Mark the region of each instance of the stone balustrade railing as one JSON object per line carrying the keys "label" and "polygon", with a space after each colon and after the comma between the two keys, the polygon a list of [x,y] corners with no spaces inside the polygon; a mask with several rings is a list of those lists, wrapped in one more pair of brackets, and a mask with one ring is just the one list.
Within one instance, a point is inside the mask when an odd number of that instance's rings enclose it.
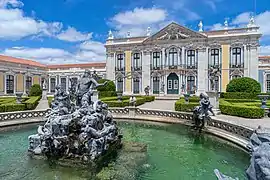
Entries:
{"label": "stone balustrade railing", "polygon": [[[117,119],[137,119],[141,120],[149,118],[153,121],[159,118],[159,122],[165,121],[163,122],[170,122],[174,123],[179,121],[179,123],[188,122],[192,125],[192,113],[184,112],[168,111],[160,110],[146,109],[142,109],[134,107],[128,107],[124,108],[110,108],[109,110],[113,115]],[[245,139],[249,139],[254,130],[243,126],[230,123],[219,120],[212,118],[207,122],[207,126],[212,127],[231,133],[241,137]],[[45,116],[51,110],[49,109],[45,110],[38,110],[26,111],[12,112],[0,113],[0,122],[3,121],[17,120],[18,119],[41,118]]]}

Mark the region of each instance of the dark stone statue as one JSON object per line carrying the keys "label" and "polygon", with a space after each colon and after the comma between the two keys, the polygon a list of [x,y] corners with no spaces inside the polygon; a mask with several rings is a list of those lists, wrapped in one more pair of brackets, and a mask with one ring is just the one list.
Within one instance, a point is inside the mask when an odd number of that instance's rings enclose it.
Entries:
{"label": "dark stone statue", "polygon": [[210,67],[209,72],[209,77],[211,90],[213,91],[217,88],[215,87],[216,85],[215,81],[218,76],[220,70],[218,69],[220,68],[216,68]]}
{"label": "dark stone statue", "polygon": [[201,93],[200,96],[200,105],[196,107],[195,108],[193,112],[193,120],[195,124],[194,128],[197,129],[202,129],[205,125],[205,121],[210,118],[209,110],[212,114],[213,115],[215,115],[212,109],[213,106],[210,103],[208,95],[205,93]]}
{"label": "dark stone statue", "polygon": [[144,90],[146,96],[149,96],[150,88],[149,86],[146,86]]}
{"label": "dark stone statue", "polygon": [[[111,114],[108,110],[108,106],[100,101],[93,102],[91,98],[92,97],[94,88],[101,86],[91,77],[89,77],[89,71],[86,71],[83,77],[80,79],[78,89],[70,88],[70,92],[67,93],[57,85],[50,113],[46,114],[46,122],[43,126],[39,126],[37,130],[37,134],[31,135],[28,137],[29,141],[29,146],[28,150],[31,155],[40,155],[55,159],[63,159],[78,158],[87,162],[92,162],[102,155],[113,145],[121,143],[121,136]],[[80,105],[76,108],[72,108],[72,94],[76,94],[75,102],[79,99],[80,103],[74,102]],[[94,87],[90,88],[93,83]]]}

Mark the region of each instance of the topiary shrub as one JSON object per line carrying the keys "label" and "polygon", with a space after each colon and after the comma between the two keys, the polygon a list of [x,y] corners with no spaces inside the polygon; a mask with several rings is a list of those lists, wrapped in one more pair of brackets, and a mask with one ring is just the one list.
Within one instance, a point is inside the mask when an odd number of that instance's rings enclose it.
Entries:
{"label": "topiary shrub", "polygon": [[29,96],[41,96],[42,94],[42,90],[40,85],[39,84],[35,84],[31,86],[33,87],[30,88]]}
{"label": "topiary shrub", "polygon": [[260,93],[261,91],[261,86],[259,82],[251,78],[247,77],[243,77],[241,78],[237,78],[230,81],[226,88],[226,92],[239,92],[256,93]]}
{"label": "topiary shrub", "polygon": [[184,99],[181,99],[175,102],[175,111],[188,112],[193,112],[194,108],[197,106],[199,106],[199,101],[195,102],[190,102],[187,104],[186,104]]}
{"label": "topiary shrub", "polygon": [[115,92],[116,91],[116,87],[113,81],[112,81],[105,79],[102,79],[98,80],[98,83],[103,83],[107,81],[108,81],[106,85],[105,86],[101,86],[96,89],[99,91],[114,91]]}

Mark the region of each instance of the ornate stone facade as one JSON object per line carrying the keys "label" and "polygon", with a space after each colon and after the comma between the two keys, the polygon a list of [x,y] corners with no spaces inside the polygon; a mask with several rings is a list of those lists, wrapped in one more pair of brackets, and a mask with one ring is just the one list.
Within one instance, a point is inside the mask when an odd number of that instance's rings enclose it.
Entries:
{"label": "ornate stone facade", "polygon": [[150,85],[150,94],[160,94],[161,85],[165,83],[165,94],[181,94],[180,87],[184,84],[188,93],[202,93],[211,89],[210,85],[209,72],[210,68],[219,69],[219,76],[214,80],[218,91],[225,91],[226,86],[231,79],[244,76],[252,77],[258,81],[258,54],[259,40],[261,36],[257,26],[248,26],[247,28],[229,29],[214,31],[202,32],[202,23],[200,23],[200,31],[196,32],[175,23],[171,23],[153,35],[149,35],[149,30],[146,31],[147,36],[139,37],[129,37],[117,39],[111,35],[106,42],[106,51],[107,55],[106,68],[107,78],[115,81],[116,85],[118,91],[122,91],[126,94],[142,94],[145,87]]}

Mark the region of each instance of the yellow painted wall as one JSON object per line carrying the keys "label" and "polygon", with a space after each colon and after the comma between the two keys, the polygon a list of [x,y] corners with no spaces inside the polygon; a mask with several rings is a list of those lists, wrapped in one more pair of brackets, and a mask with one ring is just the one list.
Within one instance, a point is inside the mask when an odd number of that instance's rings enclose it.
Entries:
{"label": "yellow painted wall", "polygon": [[24,78],[23,74],[17,74],[16,77],[16,91],[19,92],[23,92],[24,90]]}
{"label": "yellow painted wall", "polygon": [[222,45],[222,78],[221,76],[222,82],[221,91],[224,92],[226,91],[226,87],[230,80],[229,77],[229,70],[230,54],[230,46],[228,45]]}
{"label": "yellow painted wall", "polygon": [[34,76],[33,79],[33,84],[40,84],[40,81],[39,78],[40,80],[39,76]]}
{"label": "yellow painted wall", "polygon": [[2,73],[0,73],[0,92],[4,92],[4,74]]}
{"label": "yellow painted wall", "polygon": [[[131,51],[125,51],[125,69],[126,73],[130,73],[131,71]],[[125,85],[125,91],[128,92],[132,92],[131,87],[131,80],[130,78],[126,78]]]}

